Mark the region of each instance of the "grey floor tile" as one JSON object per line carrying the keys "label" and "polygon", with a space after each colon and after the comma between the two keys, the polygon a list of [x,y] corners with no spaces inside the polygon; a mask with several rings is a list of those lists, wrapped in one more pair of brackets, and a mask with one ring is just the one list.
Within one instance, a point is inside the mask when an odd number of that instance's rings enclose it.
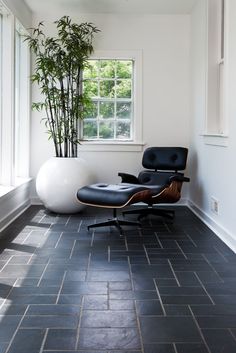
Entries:
{"label": "grey floor tile", "polygon": [[183,342],[190,343],[188,342],[197,343],[202,342],[202,340],[196,325],[191,317],[146,317],[142,316],[144,317],[140,317],[141,331],[142,337],[144,343],[159,343],[164,342],[168,343],[177,342]]}
{"label": "grey floor tile", "polygon": [[134,328],[81,328],[79,336],[79,343],[78,347],[81,351],[81,349],[95,349],[99,350],[102,349],[111,350],[115,349],[124,350],[136,350],[141,348],[140,340],[138,330]]}
{"label": "grey floor tile", "polygon": [[144,353],[176,353],[175,349],[173,344],[144,344]]}
{"label": "grey floor tile", "polygon": [[25,316],[22,322],[21,323],[21,327],[24,328],[76,328],[78,324],[78,317],[74,316],[58,315],[54,315],[46,316],[40,315],[42,316]]}
{"label": "grey floor tile", "polygon": [[[102,221],[108,218],[109,211],[104,209],[88,208],[81,214],[64,216],[45,212],[44,208],[32,206],[9,227],[3,231],[4,237],[0,244],[0,353],[5,353],[10,341],[9,353],[133,353],[234,353],[236,338],[236,269],[236,255],[223,243],[185,207],[178,206],[174,222],[168,224],[161,218],[151,217],[142,221],[142,226],[139,230],[132,228],[126,229],[124,237],[119,237],[117,232],[108,228],[87,233],[87,225],[96,221]],[[202,328],[203,340],[196,322]]]}
{"label": "grey floor tile", "polygon": [[19,329],[16,334],[10,347],[8,351],[10,353],[38,353],[40,350],[45,334],[46,331],[42,329]]}
{"label": "grey floor tile", "polygon": [[73,329],[49,329],[47,336],[46,341],[44,345],[44,350],[74,350],[76,345],[77,339],[77,330]]}

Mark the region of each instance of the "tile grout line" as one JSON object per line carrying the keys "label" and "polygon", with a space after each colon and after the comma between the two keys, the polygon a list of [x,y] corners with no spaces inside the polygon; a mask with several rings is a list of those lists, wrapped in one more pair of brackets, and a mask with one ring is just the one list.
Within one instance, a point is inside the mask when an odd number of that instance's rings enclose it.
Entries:
{"label": "tile grout line", "polygon": [[80,335],[81,323],[83,314],[84,298],[84,294],[82,297],[81,303],[81,307],[80,312],[78,325],[77,329],[77,333],[75,346],[75,350],[76,350],[80,349],[78,348]]}
{"label": "tile grout line", "polygon": [[129,251],[128,245],[127,238],[128,237],[124,236],[124,239],[126,251]]}
{"label": "tile grout line", "polygon": [[71,216],[69,216],[68,218],[67,216],[67,221],[65,223],[65,228],[67,226],[71,218]]}
{"label": "tile grout line", "polygon": [[176,353],[178,353],[176,345],[176,343],[173,343],[174,351]]}
{"label": "tile grout line", "polygon": [[77,232],[78,233],[79,233],[82,225],[82,220],[81,220],[78,227]]}
{"label": "tile grout line", "polygon": [[184,232],[185,234],[188,238],[193,244],[197,249],[198,246],[191,237],[185,230]]}
{"label": "tile grout line", "polygon": [[1,269],[0,272],[0,274],[3,270],[9,263],[13,257],[15,255],[11,255],[10,258],[9,258]]}
{"label": "tile grout line", "polygon": [[195,316],[191,308],[191,305],[188,305],[190,311],[195,324],[204,343],[207,349],[208,353],[212,353],[205,339],[200,327],[199,326]]}
{"label": "tile grout line", "polygon": [[235,342],[236,340],[236,336],[233,334],[232,329],[233,328],[230,328],[228,329],[230,333],[234,340]]}
{"label": "tile grout line", "polygon": [[30,265],[31,263],[32,260],[33,262],[33,258],[34,254],[35,253],[31,254],[29,259],[26,264],[26,265]]}
{"label": "tile grout line", "polygon": [[143,244],[143,246],[146,258],[147,258],[148,265],[152,265],[151,264],[147,251],[145,244]]}
{"label": "tile grout line", "polygon": [[158,233],[159,232],[154,232],[156,238],[158,243],[159,244],[161,249],[165,249],[164,248],[159,238]]}
{"label": "tile grout line", "polygon": [[45,342],[46,344],[47,335],[48,337],[49,328],[47,328],[44,335],[42,342],[41,347],[39,351],[39,353],[43,353]]}
{"label": "tile grout line", "polygon": [[92,233],[90,245],[92,248],[93,244],[95,235],[95,230],[93,230]]}
{"label": "tile grout line", "polygon": [[108,262],[111,262],[111,252],[109,244],[108,246],[108,250],[107,253],[108,251],[107,257],[108,255]]}
{"label": "tile grout line", "polygon": [[212,298],[211,296],[207,291],[204,285],[195,271],[192,273],[194,273],[201,285],[204,290],[209,298],[212,304],[215,305],[215,303]]}
{"label": "tile grout line", "polygon": [[91,260],[91,252],[90,252],[88,257],[88,261],[86,271],[85,282],[89,281],[88,280],[88,277],[89,271]]}
{"label": "tile grout line", "polygon": [[43,277],[49,265],[50,261],[50,259],[49,259],[42,273],[42,274],[39,279],[36,287],[39,287]]}
{"label": "tile grout line", "polygon": [[23,241],[22,241],[21,245],[24,245],[26,240],[27,240],[33,231],[32,229]]}
{"label": "tile grout line", "polygon": [[59,291],[57,295],[57,297],[55,303],[55,304],[59,304],[58,303],[62,289],[62,288],[64,284],[65,279],[67,272],[68,271],[65,271],[62,279],[61,285],[59,289]]}
{"label": "tile grout line", "polygon": [[15,287],[16,282],[17,284],[18,278],[16,278],[16,279],[7,295],[6,298],[4,298],[3,302],[0,306],[1,309],[5,304],[7,302],[8,298],[12,291]]}
{"label": "tile grout line", "polygon": [[162,307],[163,312],[164,316],[167,316],[165,308],[161,298],[161,296],[159,292],[157,284],[155,279],[153,279],[155,288],[156,288],[157,295],[159,299],[161,307]]}
{"label": "tile grout line", "polygon": [[11,340],[10,340],[6,350],[4,353],[8,353],[9,350],[11,345],[12,344],[15,337],[20,327],[22,322],[23,322],[23,320],[25,317],[29,307],[29,306],[28,304],[27,308],[22,316],[22,318],[21,318],[19,323],[16,328],[16,331],[15,329],[13,336],[12,334]]}
{"label": "tile grout line", "polygon": [[130,277],[131,287],[132,289],[130,290],[134,291],[135,290],[133,280],[131,268],[131,265],[129,256],[127,256],[127,258],[129,269],[129,273]]}
{"label": "tile grout line", "polygon": [[174,270],[170,261],[170,259],[167,260],[167,261],[170,267],[174,277],[177,283],[178,287],[181,287],[180,283],[176,275]]}
{"label": "tile grout line", "polygon": [[77,241],[76,238],[73,243],[73,244],[69,257],[70,261],[72,258],[73,252]]}
{"label": "tile grout line", "polygon": [[140,342],[141,346],[141,349],[142,353],[144,353],[144,345],[141,331],[141,327],[139,318],[137,310],[136,301],[135,299],[134,301],[135,311],[137,324],[137,328],[139,333]]}
{"label": "tile grout line", "polygon": [[222,257],[225,261],[226,263],[230,263],[229,262],[225,257],[219,250],[216,246],[214,246],[212,247],[216,250],[218,254],[222,256]]}
{"label": "tile grout line", "polygon": [[186,255],[181,247],[175,239],[175,242],[178,248],[181,252],[186,260],[187,259],[188,259],[187,255]]}
{"label": "tile grout line", "polygon": [[217,272],[213,266],[206,257],[205,254],[201,253],[203,254],[201,254],[202,256],[211,268],[213,271],[217,276],[221,282],[222,283],[224,283],[224,281]]}
{"label": "tile grout line", "polygon": [[54,247],[56,249],[60,241],[63,234],[63,230],[60,234],[60,235]]}

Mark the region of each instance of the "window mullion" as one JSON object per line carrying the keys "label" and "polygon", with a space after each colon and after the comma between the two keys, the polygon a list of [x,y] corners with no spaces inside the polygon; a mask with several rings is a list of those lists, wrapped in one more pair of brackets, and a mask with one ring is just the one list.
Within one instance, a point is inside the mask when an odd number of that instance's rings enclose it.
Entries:
{"label": "window mullion", "polygon": [[13,161],[14,155],[14,17],[11,15],[4,15],[3,18],[3,30],[2,53],[3,51],[2,60],[2,79],[3,83],[2,92],[2,118],[1,141],[1,185],[13,185],[14,181]]}

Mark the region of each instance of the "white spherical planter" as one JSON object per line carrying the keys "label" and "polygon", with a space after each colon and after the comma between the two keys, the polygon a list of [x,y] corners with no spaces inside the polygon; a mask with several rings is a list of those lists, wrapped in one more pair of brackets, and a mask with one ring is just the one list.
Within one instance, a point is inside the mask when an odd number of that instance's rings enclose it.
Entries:
{"label": "white spherical planter", "polygon": [[77,201],[77,191],[84,186],[94,182],[94,177],[88,167],[86,162],[80,158],[66,158],[52,157],[41,166],[36,179],[36,188],[39,198],[47,209],[56,213],[76,213],[82,210],[85,206]]}

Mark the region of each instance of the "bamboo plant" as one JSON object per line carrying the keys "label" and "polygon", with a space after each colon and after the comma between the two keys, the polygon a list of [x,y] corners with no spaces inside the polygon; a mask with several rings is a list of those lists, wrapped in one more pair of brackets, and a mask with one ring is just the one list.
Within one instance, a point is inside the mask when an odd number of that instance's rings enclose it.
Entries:
{"label": "bamboo plant", "polygon": [[35,65],[34,72],[31,77],[32,82],[38,85],[43,98],[43,102],[34,102],[31,107],[39,111],[45,111],[45,116],[43,117],[49,138],[54,142],[55,153],[56,157],[77,157],[77,147],[80,142],[78,133],[79,121],[84,115],[90,104],[90,100],[82,90],[82,74],[83,70],[88,63],[88,59],[93,51],[93,46],[92,44],[94,36],[99,30],[91,23],[74,24],[68,16],[64,16],[55,22],[57,30],[57,37],[47,37],[43,31],[44,27],[43,21],[36,28],[32,28],[32,34],[26,36],[25,40],[28,41],[29,47],[35,56]]}

